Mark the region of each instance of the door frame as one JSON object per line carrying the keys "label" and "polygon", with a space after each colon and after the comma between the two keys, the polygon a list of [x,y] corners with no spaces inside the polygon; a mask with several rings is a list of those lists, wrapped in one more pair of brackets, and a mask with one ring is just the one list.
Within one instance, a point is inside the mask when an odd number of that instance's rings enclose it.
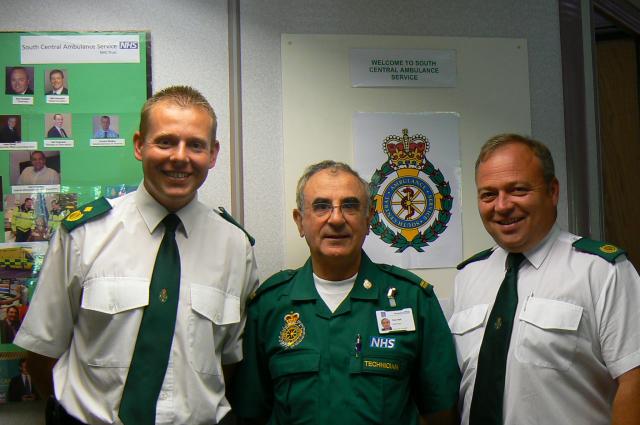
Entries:
{"label": "door frame", "polygon": [[564,114],[567,181],[567,194],[569,229],[572,233],[602,240],[604,232],[603,220],[602,175],[600,156],[600,144],[595,61],[593,57],[595,50],[595,32],[593,26],[593,13],[596,11],[626,30],[640,36],[640,10],[624,0],[559,0],[559,14],[564,106]]}

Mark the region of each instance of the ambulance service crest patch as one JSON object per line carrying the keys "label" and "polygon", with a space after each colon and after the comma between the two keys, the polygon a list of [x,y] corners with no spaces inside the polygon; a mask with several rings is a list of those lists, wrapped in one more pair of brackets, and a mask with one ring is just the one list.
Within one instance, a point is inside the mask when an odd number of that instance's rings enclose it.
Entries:
{"label": "ambulance service crest patch", "polygon": [[301,321],[299,313],[291,312],[284,317],[285,324],[282,329],[279,336],[279,342],[282,347],[286,349],[292,348],[299,344],[304,339],[306,332],[305,327]]}
{"label": "ambulance service crest patch", "polygon": [[371,194],[374,200],[375,213],[371,223],[371,230],[384,242],[394,248],[400,253],[409,248],[422,252],[444,232],[450,219],[453,202],[450,185],[441,172],[425,157],[430,147],[430,141],[422,134],[409,135],[409,129],[402,129],[402,135],[389,135],[384,139],[383,149],[389,159],[373,174],[370,186]]}

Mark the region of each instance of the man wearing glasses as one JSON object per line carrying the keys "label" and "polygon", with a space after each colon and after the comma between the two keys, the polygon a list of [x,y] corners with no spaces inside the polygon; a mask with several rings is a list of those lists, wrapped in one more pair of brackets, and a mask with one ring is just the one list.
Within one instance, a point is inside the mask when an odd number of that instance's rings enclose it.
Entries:
{"label": "man wearing glasses", "polygon": [[[410,272],[395,267],[373,263],[362,250],[372,216],[367,184],[347,164],[324,161],[308,167],[297,186],[297,207],[292,213],[301,237],[305,238],[310,250],[310,258],[300,269],[283,271],[273,276],[260,287],[249,306],[243,358],[234,382],[236,415],[245,423],[300,424],[306,423],[344,424],[418,424],[421,418],[429,424],[454,424],[459,374],[450,332],[431,286]],[[388,319],[391,326],[382,327],[383,319]]]}

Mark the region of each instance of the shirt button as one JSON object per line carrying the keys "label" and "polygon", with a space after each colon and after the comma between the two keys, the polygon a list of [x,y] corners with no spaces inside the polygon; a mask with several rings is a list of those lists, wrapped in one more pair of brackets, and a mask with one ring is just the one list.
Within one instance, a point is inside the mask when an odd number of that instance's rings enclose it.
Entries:
{"label": "shirt button", "polygon": [[167,393],[165,392],[160,392],[159,396],[159,400],[166,400],[168,397]]}
{"label": "shirt button", "polygon": [[215,315],[215,320],[220,321],[221,319],[221,313],[220,315],[219,313]]}

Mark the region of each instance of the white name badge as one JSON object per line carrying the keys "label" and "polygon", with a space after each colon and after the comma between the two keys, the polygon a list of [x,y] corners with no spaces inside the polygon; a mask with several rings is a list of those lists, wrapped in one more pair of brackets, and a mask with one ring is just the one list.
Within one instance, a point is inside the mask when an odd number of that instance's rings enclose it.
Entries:
{"label": "white name badge", "polygon": [[25,96],[20,95],[16,96],[12,96],[12,103],[15,105],[33,105],[34,103],[34,97],[32,96]]}
{"label": "white name badge", "polygon": [[45,96],[46,100],[46,104],[69,104],[69,96],[67,95],[47,95]]}
{"label": "white name badge", "polygon": [[400,310],[388,311],[376,311],[376,316],[379,332],[383,334],[395,332],[414,331],[416,330],[411,307]]}

